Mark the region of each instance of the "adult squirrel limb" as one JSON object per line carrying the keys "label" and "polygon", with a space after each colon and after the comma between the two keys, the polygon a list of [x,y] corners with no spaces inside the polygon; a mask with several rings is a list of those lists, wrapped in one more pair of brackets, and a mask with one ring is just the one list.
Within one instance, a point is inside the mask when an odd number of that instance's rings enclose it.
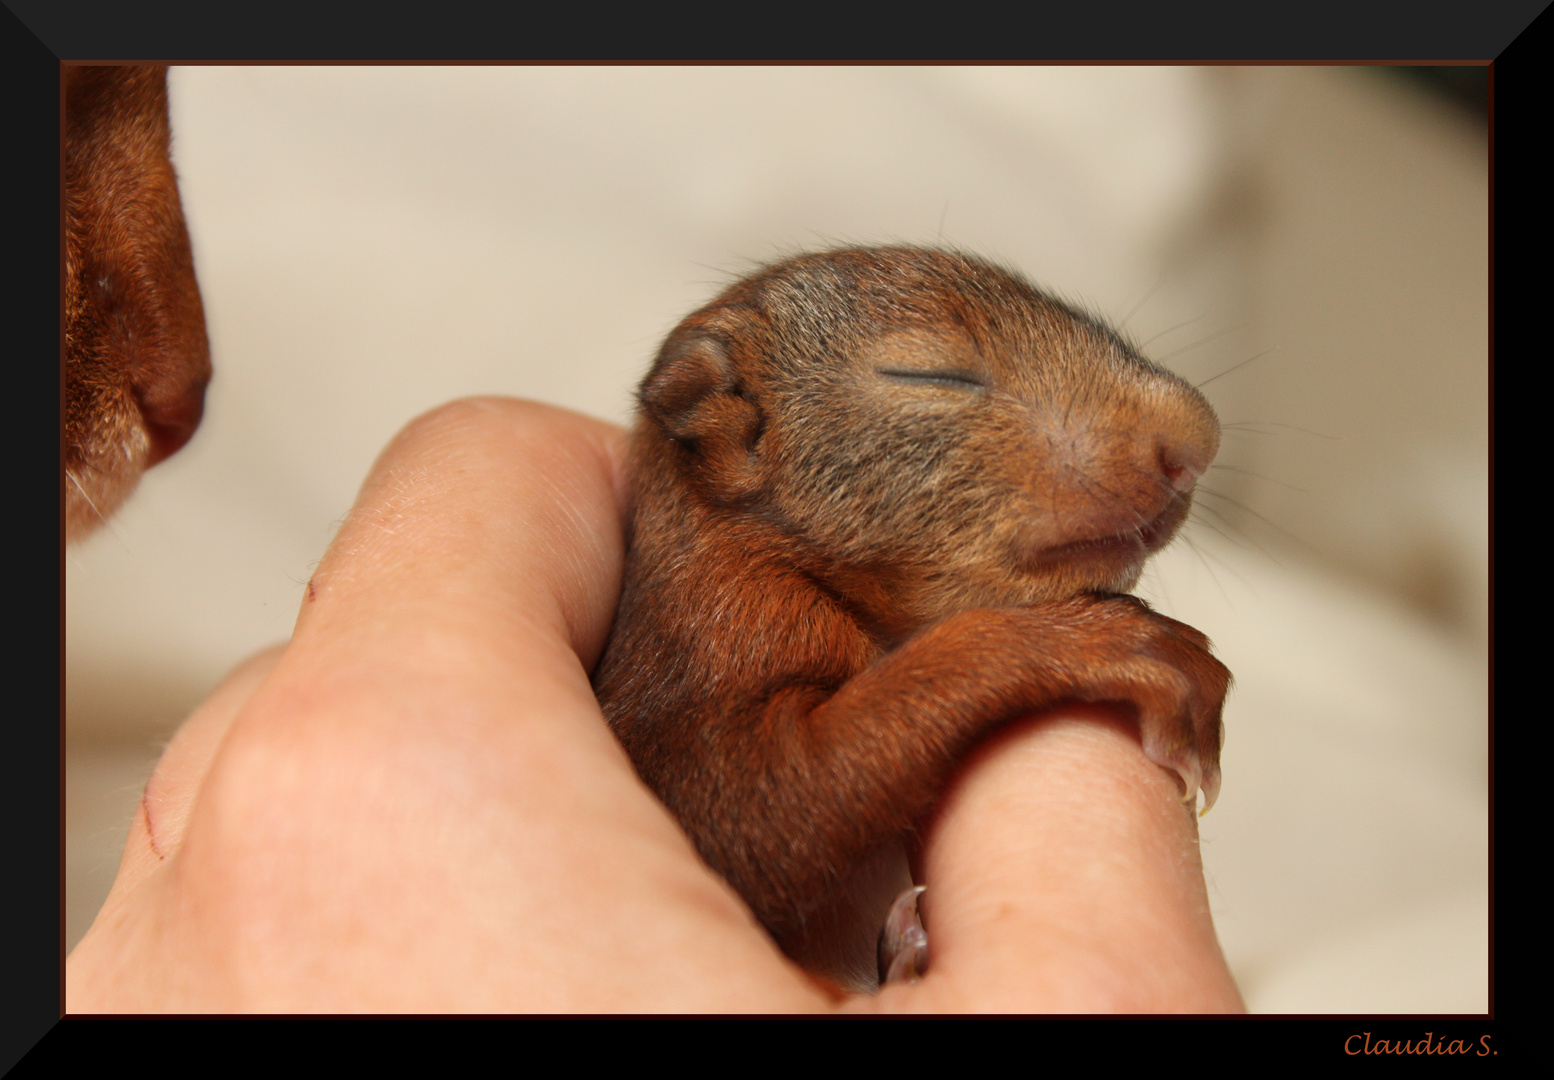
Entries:
{"label": "adult squirrel limb", "polygon": [[998,725],[1064,701],[1117,701],[1135,706],[1146,754],[1182,777],[1186,800],[1218,794],[1222,704],[1231,678],[1203,635],[1127,595],[1147,558],[1173,537],[1218,446],[1218,421],[1198,391],[1142,357],[1107,326],[1045,295],[1012,273],[958,253],[904,246],[808,254],[771,266],[736,284],[672,331],[641,387],[631,463],[634,503],[620,612],[593,681],[605,714],[642,776],[789,955],[844,986],[868,988],[867,947],[838,946],[848,921],[881,921],[890,901],[848,899],[854,877],[893,880],[877,869],[934,802],[972,745]]}
{"label": "adult squirrel limb", "polygon": [[166,68],[149,66],[72,66],[61,69],[65,102],[65,194],[63,493],[67,539],[81,539],[103,523],[133,490],[143,470],[171,455],[188,441],[198,425],[211,372],[207,334],[187,230],[171,161]]}

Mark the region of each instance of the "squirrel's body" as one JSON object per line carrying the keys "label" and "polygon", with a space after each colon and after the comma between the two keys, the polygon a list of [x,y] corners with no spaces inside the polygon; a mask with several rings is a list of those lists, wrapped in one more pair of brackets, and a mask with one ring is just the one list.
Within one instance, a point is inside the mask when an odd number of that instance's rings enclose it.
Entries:
{"label": "squirrel's body", "polygon": [[1218,449],[1218,423],[1198,392],[1139,356],[1106,326],[1049,298],[1012,274],[960,254],[913,248],[874,248],[800,256],[739,282],[672,332],[640,390],[641,416],[632,441],[633,517],[618,621],[593,680],[605,713],[642,775],[787,952],[854,985],[857,963],[826,964],[806,942],[846,899],[844,884],[888,853],[928,809],[970,747],[996,725],[1065,700],[1119,700],[1136,704],[1146,753],[1212,799],[1217,789],[1221,705],[1230,678],[1198,633],[1121,594],[1185,518],[1194,484]]}

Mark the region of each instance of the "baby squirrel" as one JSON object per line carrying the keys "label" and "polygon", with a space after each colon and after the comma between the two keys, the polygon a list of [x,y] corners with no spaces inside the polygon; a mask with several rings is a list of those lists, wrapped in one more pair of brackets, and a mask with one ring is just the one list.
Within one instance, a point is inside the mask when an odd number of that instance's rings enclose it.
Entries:
{"label": "baby squirrel", "polygon": [[738,282],[673,329],[642,385],[629,457],[634,501],[619,614],[593,680],[600,704],[640,775],[677,817],[707,862],[733,885],[784,951],[821,976],[857,989],[875,985],[872,950],[811,941],[839,906],[878,929],[885,911],[845,900],[849,878],[894,850],[928,810],[974,743],[1001,724],[1064,701],[1123,701],[1136,706],[1145,753],[1181,776],[1188,800],[1218,794],[1222,704],[1231,678],[1202,634],[1127,595],[1148,556],[1172,539],[1219,444],[1218,420],[1197,390],[1139,355],[1114,330],[1042,293],[1015,274],[961,253],[913,247],[850,248],[788,259]]}

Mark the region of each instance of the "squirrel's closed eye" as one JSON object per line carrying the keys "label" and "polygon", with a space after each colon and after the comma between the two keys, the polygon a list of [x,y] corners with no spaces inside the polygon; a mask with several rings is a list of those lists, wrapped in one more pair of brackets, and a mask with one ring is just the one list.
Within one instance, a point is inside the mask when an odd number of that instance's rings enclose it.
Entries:
{"label": "squirrel's closed eye", "polygon": [[900,368],[879,368],[878,374],[894,380],[916,385],[927,385],[974,392],[982,392],[988,388],[987,381],[975,373],[962,369],[925,370]]}

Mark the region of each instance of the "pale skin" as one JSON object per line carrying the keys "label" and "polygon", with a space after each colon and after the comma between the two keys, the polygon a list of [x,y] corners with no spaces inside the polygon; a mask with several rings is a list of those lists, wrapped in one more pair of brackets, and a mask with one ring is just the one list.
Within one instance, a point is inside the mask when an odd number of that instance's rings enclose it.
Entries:
{"label": "pale skin", "polygon": [[447,405],[415,421],[383,452],[309,586],[292,640],[242,664],[180,728],[149,783],[108,902],[65,966],[68,1012],[650,1012],[809,1011],[1226,1012],[1244,1008],[1211,926],[1194,819],[1174,776],[1145,759],[1132,724],[1108,707],[1070,707],[1011,726],[973,756],[924,831],[920,857],[932,968],[922,981],[835,1003],[780,954],[735,894],[700,861],[672,818],[640,782],[600,715],[587,679],[608,634],[622,569],[623,433],[615,427],[557,409],[502,398]]}

